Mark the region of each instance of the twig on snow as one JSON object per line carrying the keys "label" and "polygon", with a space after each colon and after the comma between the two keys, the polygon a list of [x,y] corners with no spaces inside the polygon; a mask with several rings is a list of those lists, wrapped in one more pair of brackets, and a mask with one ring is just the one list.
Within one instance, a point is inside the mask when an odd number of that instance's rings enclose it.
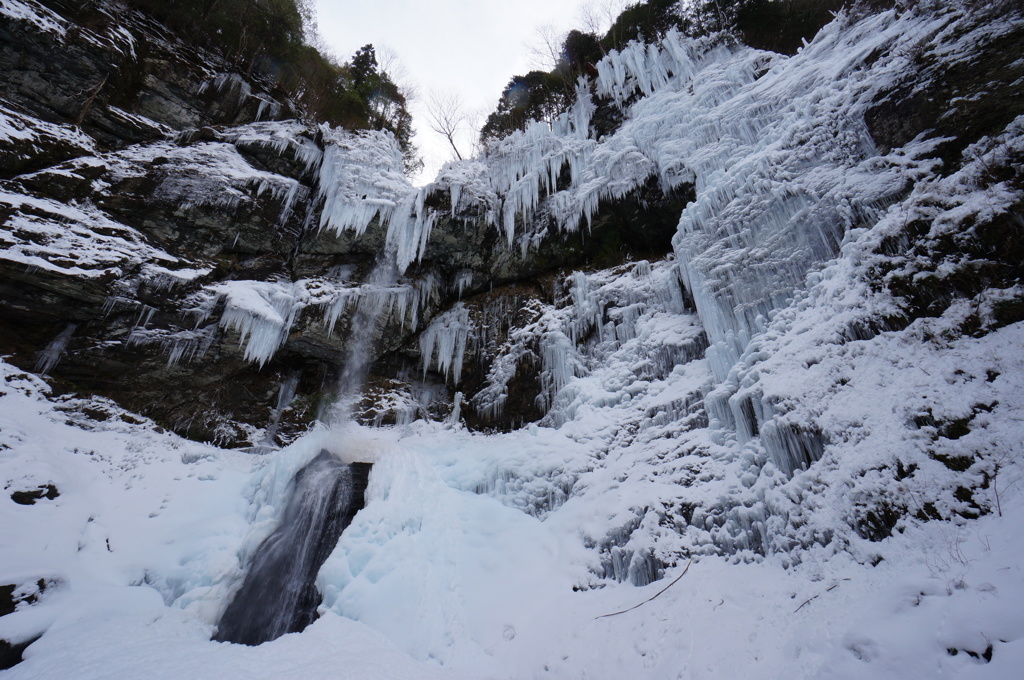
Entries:
{"label": "twig on snow", "polygon": [[[819,597],[823,594],[831,591],[838,587],[839,582],[834,583],[822,593],[819,593],[811,597],[802,603],[794,612],[795,613],[801,609],[815,599]],[[849,578],[845,578],[842,580],[850,580]]]}
{"label": "twig on snow", "polygon": [[683,572],[675,579],[664,588],[653,596],[646,600],[632,607],[619,611],[595,617],[595,620],[613,616],[631,611],[651,601],[659,596],[680,580],[687,572],[693,562],[693,558],[691,558]]}

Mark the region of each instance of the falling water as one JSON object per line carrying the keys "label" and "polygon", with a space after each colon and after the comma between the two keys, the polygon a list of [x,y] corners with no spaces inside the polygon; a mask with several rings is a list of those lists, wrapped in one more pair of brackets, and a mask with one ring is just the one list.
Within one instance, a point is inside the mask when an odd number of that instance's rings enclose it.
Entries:
{"label": "falling water", "polygon": [[214,637],[217,641],[256,645],[288,633],[301,631],[316,618],[316,608],[322,599],[315,586],[316,577],[322,565],[334,548],[342,532],[363,504],[363,497],[370,465],[361,464],[346,465],[330,452],[323,451],[296,475],[292,495],[278,528],[257,548],[244,582],[222,617]]}
{"label": "falling water", "polygon": [[378,327],[381,317],[389,307],[390,296],[399,275],[393,252],[384,252],[379,256],[375,267],[367,279],[353,315],[347,355],[338,381],[337,400],[332,408],[334,421],[346,421],[351,419],[353,410],[368,375],[372,358],[372,348],[378,337]]}
{"label": "falling water", "polygon": [[261,441],[249,450],[253,454],[266,454],[278,449],[275,438],[280,427],[280,423],[283,413],[291,404],[294,399],[300,376],[297,372],[286,378],[279,387],[277,404],[273,412],[265,435]]}

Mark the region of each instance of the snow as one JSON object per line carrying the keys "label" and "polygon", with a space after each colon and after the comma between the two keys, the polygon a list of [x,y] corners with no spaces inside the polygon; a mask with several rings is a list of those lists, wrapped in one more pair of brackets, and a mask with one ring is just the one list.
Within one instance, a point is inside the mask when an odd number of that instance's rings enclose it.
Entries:
{"label": "snow", "polygon": [[[1021,657],[1024,620],[1016,604],[1024,594],[1021,553],[1024,497],[1008,488],[1002,512],[964,525],[938,522],[917,525],[885,542],[870,545],[877,567],[840,554],[784,569],[778,557],[741,565],[710,555],[670,568],[664,580],[640,588],[614,585],[574,592],[573,586],[588,582],[592,559],[579,528],[596,525],[626,499],[604,490],[600,513],[576,496],[541,520],[500,501],[495,495],[464,490],[491,464],[516,460],[523,476],[586,454],[588,447],[553,429],[487,437],[449,430],[443,438],[424,424],[393,430],[324,429],[266,459],[176,439],[107,403],[46,399],[44,385],[3,365],[0,475],[9,490],[53,482],[62,495],[30,506],[0,504],[6,527],[0,560],[5,582],[53,581],[39,602],[0,619],[0,632],[9,639],[27,639],[46,631],[5,678],[181,677],[260,678],[323,676],[401,678],[446,677],[749,677],[921,677],[1010,678]],[[367,503],[320,574],[326,604],[322,618],[305,631],[253,648],[208,641],[212,626],[245,556],[273,527],[275,513],[283,509],[291,476],[324,445],[362,460],[375,459]],[[631,612],[600,618],[646,601],[683,573],[678,583]],[[967,653],[982,654],[993,644],[991,664]],[[97,421],[97,408],[112,417]]]}
{"label": "snow", "polygon": [[68,30],[67,21],[55,12],[33,0],[0,0],[0,12],[12,18],[32,23],[37,29],[56,34],[62,38]]}
{"label": "snow", "polygon": [[64,276],[97,279],[114,275],[119,277],[131,274],[145,261],[172,264],[178,262],[177,258],[149,245],[138,231],[111,219],[93,205],[86,203],[76,205],[0,190],[0,204],[14,213],[0,228],[0,259],[21,265],[36,267]]}
{"label": "snow", "polygon": [[37,145],[42,141],[52,142],[57,141],[66,143],[83,150],[83,152],[95,151],[95,143],[93,139],[74,126],[49,123],[20,113],[6,106],[0,105],[0,142],[22,141],[33,140]]}
{"label": "snow", "polygon": [[[160,183],[155,198],[178,204],[234,206],[266,190],[283,204],[282,221],[300,196],[299,182],[253,168],[238,149],[252,147],[290,156],[316,178],[322,229],[357,234],[382,227],[386,262],[362,285],[343,272],[313,279],[204,283],[209,266],[175,261],[93,207],[0,192],[12,215],[0,236],[6,262],[82,278],[133,277],[163,286],[198,285],[193,310],[236,332],[247,359],[262,366],[274,356],[301,315],[316,310],[330,333],[342,318],[396,318],[414,330],[438,293],[438,279],[404,274],[424,254],[436,215],[425,204],[430,192],[449,191],[451,217],[485,220],[510,247],[536,244],[547,226],[579,230],[602,200],[620,198],[655,176],[666,190],[692,183],[697,196],[682,213],[672,252],[663,259],[557,275],[551,299],[533,299],[491,364],[484,389],[466,398],[479,414],[500,414],[517,372],[536,371],[542,421],[504,435],[468,432],[459,421],[462,392],[446,422],[406,419],[391,428],[324,423],[283,449],[253,455],[183,440],[103,399],[51,395],[42,380],[0,363],[0,581],[39,598],[0,618],[0,639],[32,643],[6,678],[260,677],[675,678],[1012,678],[1024,660],[1024,471],[1019,451],[1024,419],[1024,322],[1000,326],[998,309],[1023,294],[1019,283],[950,299],[935,314],[912,316],[884,284],[901,278],[940,285],[958,275],[963,262],[926,255],[1013,210],[1019,194],[990,175],[1024,154],[1024,119],[967,150],[962,168],[944,173],[929,158],[935,139],[879,154],[863,125],[864,110],[924,51],[938,59],[968,59],[971,43],[1000,34],[1006,24],[973,25],[963,14],[906,12],[839,18],[793,58],[668,36],[660,45],[633,44],[601,61],[596,87],[627,113],[623,128],[601,140],[590,136],[592,102],[582,86],[573,111],[497,142],[483,158],[446,165],[434,185],[415,190],[402,174],[401,155],[390,135],[322,129],[322,152],[297,123],[262,121],[186,148],[167,142],[101,155],[113,180],[138,176],[157,153],[188,170]],[[307,630],[252,648],[209,641],[257,546],[278,527],[297,472],[324,448],[348,462],[373,462],[366,503],[320,572],[321,618]],[[420,366],[459,386],[464,367],[495,345],[465,300],[429,320],[420,336]],[[164,331],[147,328],[147,308],[126,342],[161,347],[172,363],[202,354],[213,339],[207,329]],[[889,254],[880,246],[918,219],[930,225],[915,253]],[[39,356],[41,372],[52,369],[76,327],[67,326]],[[50,484],[61,494],[25,507],[9,496]],[[4,13],[44,18],[31,3],[0,0]],[[6,113],[0,130],[11,139],[28,139],[26,129]],[[461,272],[452,287],[460,293],[473,283]],[[210,86],[238,85],[227,75]]]}

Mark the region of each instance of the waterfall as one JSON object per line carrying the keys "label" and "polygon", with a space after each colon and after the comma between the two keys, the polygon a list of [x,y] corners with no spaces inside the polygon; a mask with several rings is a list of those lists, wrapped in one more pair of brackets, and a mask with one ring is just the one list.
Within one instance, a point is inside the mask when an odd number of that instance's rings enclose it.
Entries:
{"label": "waterfall", "polygon": [[389,295],[397,278],[397,268],[394,261],[393,253],[385,252],[379,257],[376,265],[367,280],[365,293],[359,298],[352,322],[352,334],[349,341],[348,353],[339,379],[338,390],[339,403],[345,411],[344,417],[349,417],[352,403],[356,400],[368,374],[371,361],[373,344],[377,338],[377,327],[382,316],[388,309]]}
{"label": "waterfall", "polygon": [[[241,587],[222,616],[213,640],[254,645],[303,629],[313,621],[322,598],[314,585],[319,571],[357,511],[362,508],[370,464],[360,463],[347,465],[325,449],[296,474],[290,499],[278,527],[256,550]],[[409,190],[402,201],[370,202],[340,198],[335,194],[347,184],[321,172],[321,187],[327,194],[324,216],[339,232],[352,227],[360,234],[375,216],[388,223],[388,238],[354,303],[348,350],[338,381],[333,420],[348,421],[368,375],[380,329],[396,306],[404,325],[408,291],[396,291],[396,283],[415,252],[421,252],[432,221],[423,219],[422,192]],[[264,442],[255,451],[267,452],[272,446],[282,412],[294,395],[295,377],[282,384],[278,404]],[[292,313],[284,324],[271,324],[271,342],[258,345],[273,345],[271,351],[258,354],[269,358],[287,336],[297,306],[286,306],[273,309],[280,318]],[[248,328],[258,323],[248,311],[228,323],[239,324],[244,338]],[[327,165],[334,170],[352,168],[341,162]],[[344,308],[344,300],[334,311],[331,325]],[[335,145],[328,149],[341,153]]]}
{"label": "waterfall", "polygon": [[321,453],[297,473],[292,494],[279,526],[256,550],[243,584],[221,618],[213,640],[251,645],[257,645],[288,633],[301,631],[314,620],[321,598],[315,586],[316,577],[323,563],[333,550],[342,532],[363,505],[363,498],[370,466],[366,464],[347,465],[326,450]]}

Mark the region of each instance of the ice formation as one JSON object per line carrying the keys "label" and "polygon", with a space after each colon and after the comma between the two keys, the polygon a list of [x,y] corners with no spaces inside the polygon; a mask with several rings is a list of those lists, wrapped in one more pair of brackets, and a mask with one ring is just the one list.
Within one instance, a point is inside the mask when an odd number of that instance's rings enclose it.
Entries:
{"label": "ice formation", "polygon": [[218,296],[223,296],[225,307],[220,319],[220,324],[239,332],[239,344],[245,346],[245,359],[264,365],[286,341],[288,333],[298,313],[306,305],[304,288],[300,284],[265,282],[241,281],[216,284],[210,288]]}
{"label": "ice formation", "polygon": [[463,305],[457,304],[451,309],[434,319],[420,335],[419,341],[423,374],[432,366],[447,379],[451,373],[452,383],[459,384],[467,341],[472,329],[468,311]]}
{"label": "ice formation", "polygon": [[[467,669],[473,677],[595,676],[674,677],[683,669],[710,677],[913,676],[922,667],[887,659],[925,659],[950,677],[1010,677],[1020,648],[1019,458],[1022,324],[1003,321],[1022,297],[1019,281],[958,292],[973,241],[994,220],[1018,225],[1019,194],[1008,183],[1024,153],[1024,119],[966,150],[960,166],[940,168],[928,140],[876,150],[864,123],[866,108],[920,61],[952,64],[1008,27],[955,10],[887,12],[861,18],[843,13],[793,57],[668,35],[656,45],[632,44],[600,61],[592,92],[622,108],[623,126],[599,140],[591,131],[591,84],[581,83],[571,112],[498,141],[481,158],[445,165],[434,184],[417,190],[404,178],[397,146],[387,134],[322,129],[318,142],[290,122],[258,122],[199,145],[191,158],[170,142],[149,149],[217,180],[198,194],[186,182],[161,184],[159,198],[177,206],[240,205],[261,192],[287,208],[302,199],[292,183],[253,168],[239,151],[250,145],[289,157],[303,167],[323,207],[318,229],[377,242],[386,256],[367,279],[344,267],[319,277],[208,283],[206,265],[178,262],[88,204],[70,205],[3,192],[0,201],[19,215],[2,234],[4,261],[91,280],[131,273],[129,285],[193,286],[187,311],[201,323],[167,331],[149,327],[151,307],[137,305],[126,343],[162,347],[171,364],[205,352],[219,330],[236,333],[246,359],[265,366],[307,314],[329,333],[353,333],[370,343],[388,322],[419,333],[419,369],[456,390],[452,410],[431,423],[411,381],[389,384],[374,429],[324,426],[261,459],[173,438],[117,418],[89,420],[97,404],[44,402],[41,386],[0,362],[5,407],[14,404],[25,423],[0,410],[0,470],[12,482],[58,481],[69,501],[46,508],[62,518],[60,555],[36,516],[10,514],[12,529],[45,567],[95,578],[124,581],[128,594],[154,588],[166,603],[138,605],[140,626],[122,626],[113,637],[147,641],[149,666],[186,619],[199,651],[251,558],[285,518],[297,475],[323,449],[378,461],[367,504],[317,575],[322,620],[272,650],[348,644],[339,632],[374,630],[418,661]],[[670,254],[602,269],[559,273],[542,294],[485,304],[472,271],[457,269],[447,277],[417,267],[440,220],[474,221],[497,231],[499,248],[535,248],[555,230],[584,230],[603,202],[625,197],[654,178],[665,191],[692,186],[695,199],[682,211]],[[523,377],[535,378],[538,421],[513,432],[480,434],[462,427],[459,416],[497,417]],[[65,648],[92,649],[83,625],[69,619],[48,631],[16,677],[28,677]],[[936,310],[915,311],[886,285],[907,281],[936,290]],[[102,155],[113,179],[141,172],[140,148]],[[686,587],[635,592],[614,587],[617,581],[640,586],[690,570]],[[145,521],[97,499],[114,492],[153,512]],[[71,133],[27,126],[8,116],[0,129],[9,136]],[[17,612],[2,625],[33,636],[51,623],[32,620]],[[66,326],[39,360],[50,367],[74,329]],[[485,380],[474,394],[466,387],[470,371],[488,362]],[[365,370],[369,354],[357,345],[346,363]],[[907,252],[908,223],[928,226]],[[288,405],[288,381],[279,386],[276,417]],[[429,199],[442,191],[451,201],[436,213]],[[77,599],[75,616],[92,611],[96,601]],[[499,325],[513,303],[522,320]],[[629,618],[625,607],[643,601],[642,617]],[[853,623],[850,613],[862,605],[876,608]],[[0,0],[6,13],[29,5]],[[81,598],[79,582],[60,597]],[[65,433],[70,421],[92,429]]]}
{"label": "ice formation", "polygon": [[45,375],[58,364],[62,355],[65,351],[78,325],[73,323],[67,325],[37,356],[36,372]]}

